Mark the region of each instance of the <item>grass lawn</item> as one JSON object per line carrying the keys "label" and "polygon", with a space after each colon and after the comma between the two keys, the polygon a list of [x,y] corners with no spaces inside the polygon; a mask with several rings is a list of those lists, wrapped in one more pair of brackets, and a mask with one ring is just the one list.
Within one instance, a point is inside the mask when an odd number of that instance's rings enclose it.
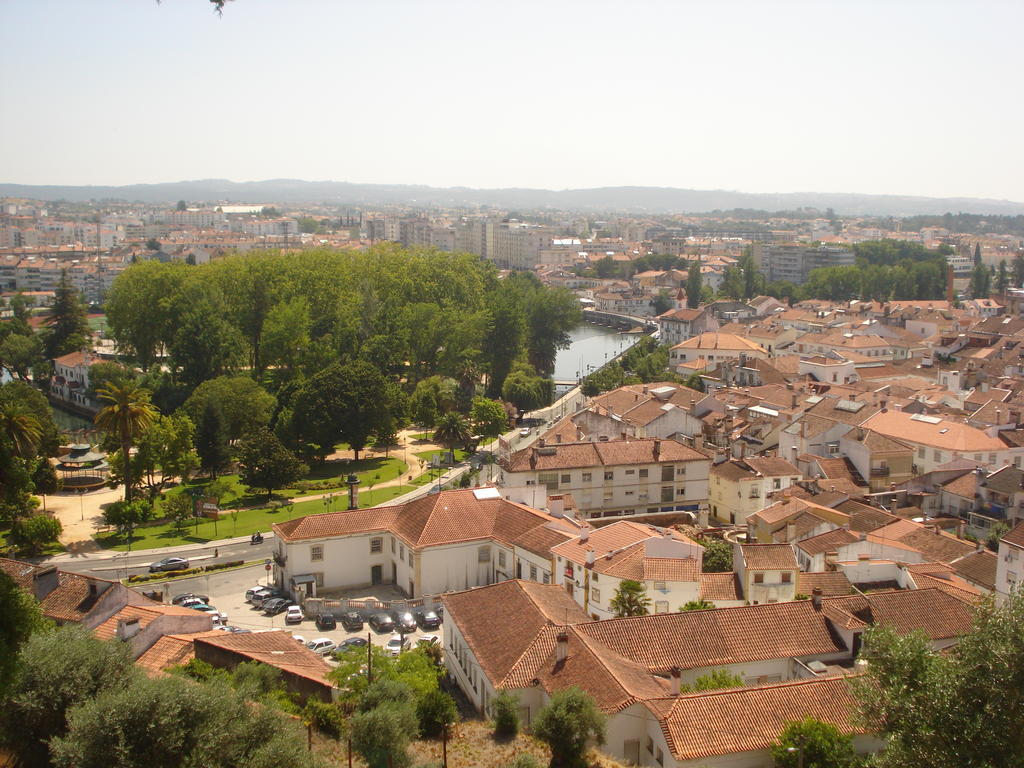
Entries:
{"label": "grass lawn", "polygon": [[306,487],[298,485],[275,492],[289,498],[347,489],[346,478],[352,472],[356,473],[360,481],[361,494],[371,483],[375,485],[396,479],[407,471],[408,467],[401,459],[394,457],[373,456],[355,461],[334,461],[313,467],[304,479],[310,484]]}
{"label": "grass lawn", "polygon": [[[442,454],[448,455],[448,451],[445,449],[437,449],[421,452],[416,452],[414,455],[419,458],[423,459],[425,462],[429,463],[433,457]],[[463,449],[456,449],[454,452],[456,464],[466,459],[471,454]]]}
{"label": "grass lawn", "polygon": [[[16,557],[48,556],[60,554],[66,551],[66,547],[58,542],[53,542],[41,548],[40,553],[33,553],[26,550],[15,550]],[[6,551],[9,547],[14,548],[13,544],[8,542],[7,538],[10,533],[10,528],[0,530],[0,552]]]}

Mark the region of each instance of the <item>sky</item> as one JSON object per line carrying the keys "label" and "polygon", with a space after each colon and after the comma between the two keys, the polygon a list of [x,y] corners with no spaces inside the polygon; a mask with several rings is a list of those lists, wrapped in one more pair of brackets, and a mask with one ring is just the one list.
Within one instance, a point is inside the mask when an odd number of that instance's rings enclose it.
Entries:
{"label": "sky", "polygon": [[0,183],[125,185],[217,177],[243,181],[277,178],[444,186],[570,188],[637,185],[766,192],[849,192],[1024,200],[1024,119],[1018,37],[1024,21],[1022,0],[881,0],[664,0],[516,0],[232,0],[220,19],[203,0],[0,0]]}

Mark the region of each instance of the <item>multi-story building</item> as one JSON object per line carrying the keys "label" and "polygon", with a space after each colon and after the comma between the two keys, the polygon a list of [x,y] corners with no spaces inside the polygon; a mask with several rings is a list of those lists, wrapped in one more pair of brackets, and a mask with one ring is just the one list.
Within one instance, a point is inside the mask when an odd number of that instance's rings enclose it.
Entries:
{"label": "multi-story building", "polygon": [[718,520],[732,524],[746,524],[747,518],[764,507],[770,493],[788,488],[800,480],[802,475],[799,469],[783,458],[774,457],[730,459],[711,467],[710,493],[710,514]]}
{"label": "multi-story building", "polygon": [[500,460],[501,474],[498,481],[509,498],[532,496],[533,486],[546,486],[548,493],[571,494],[582,515],[592,518],[640,515],[679,511],[697,511],[708,498],[708,481],[711,460],[704,454],[673,440],[650,439],[548,444],[540,442],[535,446],[515,452]]}
{"label": "multi-story building", "polygon": [[776,244],[754,243],[752,247],[753,258],[768,281],[784,280],[799,285],[804,283],[813,269],[824,267],[847,266],[855,266],[856,260],[853,251],[833,246],[812,246],[793,244]]}

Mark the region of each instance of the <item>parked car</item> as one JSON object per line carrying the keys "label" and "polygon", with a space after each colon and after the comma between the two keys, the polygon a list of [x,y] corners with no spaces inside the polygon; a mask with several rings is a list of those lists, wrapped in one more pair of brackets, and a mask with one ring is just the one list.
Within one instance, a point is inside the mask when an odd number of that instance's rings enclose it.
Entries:
{"label": "parked car", "polygon": [[172,598],[171,603],[174,605],[182,605],[187,600],[196,599],[204,603],[209,603],[210,599],[208,596],[189,593],[183,593]]}
{"label": "parked car", "polygon": [[428,610],[420,609],[415,614],[416,621],[420,628],[427,630],[431,630],[439,628],[442,622],[440,615],[435,610]]}
{"label": "parked car", "polygon": [[253,605],[262,609],[270,600],[283,599],[290,601],[280,590],[274,590],[270,592],[262,595],[253,596]]}
{"label": "parked car", "polygon": [[205,603],[200,603],[196,605],[186,606],[196,610],[204,612],[212,617],[214,621],[222,624],[226,624],[228,619],[228,615]]}
{"label": "parked car", "polygon": [[241,633],[252,633],[251,629],[236,627],[230,627],[232,633],[240,634]]}
{"label": "parked car", "polygon": [[285,618],[285,622],[289,624],[294,623],[299,623],[303,621],[305,617],[302,608],[298,605],[294,604],[287,607]]}
{"label": "parked car", "polygon": [[385,651],[389,656],[396,657],[405,649],[408,643],[402,635],[395,634],[390,637],[385,645]]}
{"label": "parked car", "polygon": [[167,571],[183,570],[189,568],[189,559],[178,557],[167,557],[149,565],[149,571],[152,573]]}
{"label": "parked car", "polygon": [[316,653],[323,655],[331,653],[337,646],[331,639],[324,637],[320,637],[306,643],[306,647]]}
{"label": "parked car", "polygon": [[368,644],[368,640],[363,637],[351,637],[342,641],[338,646],[338,650],[345,650],[354,647],[366,647]]}
{"label": "parked car", "polygon": [[246,602],[254,603],[258,600],[262,599],[274,593],[273,589],[267,586],[256,586],[248,589],[245,594],[245,598]]}
{"label": "parked car", "polygon": [[315,624],[318,630],[323,631],[327,631],[336,629],[337,623],[335,617],[331,614],[318,614],[315,618]]}
{"label": "parked car", "polygon": [[440,636],[435,634],[425,634],[417,638],[417,645],[436,645],[440,644]]}
{"label": "parked car", "polygon": [[306,639],[300,635],[293,634],[292,636],[294,640],[300,644],[305,646],[307,643]]}
{"label": "parked car", "polygon": [[342,614],[341,621],[343,628],[347,631],[362,631],[364,624],[362,615],[354,611],[349,611]]}
{"label": "parked car", "polygon": [[209,607],[208,603],[196,597],[190,597],[183,600],[178,604],[180,607],[191,608],[197,608],[201,606]]}
{"label": "parked car", "polygon": [[273,598],[263,602],[261,607],[265,615],[272,616],[279,614],[287,609],[287,608],[291,603],[291,601],[283,598]]}
{"label": "parked car", "polygon": [[519,435],[522,437],[528,437],[531,433],[531,427],[522,427],[519,431]]}
{"label": "parked car", "polygon": [[417,629],[417,623],[412,613],[408,611],[402,611],[393,613],[394,625],[397,631],[407,634],[414,633]]}
{"label": "parked car", "polygon": [[388,633],[394,630],[395,626],[394,620],[390,614],[384,612],[380,612],[371,615],[369,618],[369,624],[373,630],[380,634]]}

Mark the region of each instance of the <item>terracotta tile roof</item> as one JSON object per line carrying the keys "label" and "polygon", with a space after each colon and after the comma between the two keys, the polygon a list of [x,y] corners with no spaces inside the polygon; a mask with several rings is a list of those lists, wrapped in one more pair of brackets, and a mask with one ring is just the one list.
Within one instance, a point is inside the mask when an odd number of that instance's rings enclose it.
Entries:
{"label": "terracotta tile roof", "polygon": [[776,741],[788,722],[812,717],[835,726],[846,734],[861,732],[850,723],[850,715],[858,707],[849,687],[849,678],[835,678],[819,678],[759,687],[752,687],[686,695],[659,702],[651,702],[647,705],[659,719],[662,731],[674,758],[680,761],[698,761],[723,755],[766,749]]}
{"label": "terracotta tile roof", "polygon": [[392,532],[414,548],[490,538],[509,544],[530,530],[557,520],[546,513],[500,498],[478,500],[473,489],[447,491],[422,497],[406,504],[312,515],[272,525],[275,533],[286,541],[291,541],[376,532]]}
{"label": "terracotta tile roof", "polygon": [[561,586],[553,584],[546,585],[520,580],[510,580],[489,586],[443,595],[447,620],[453,621],[485,673],[491,681],[503,681],[523,655],[531,648],[541,631],[550,626],[589,621],[589,617]]}
{"label": "terracotta tile roof", "polygon": [[1024,471],[1008,465],[988,474],[981,483],[982,487],[1004,494],[1009,495],[1016,493],[1024,493]]}
{"label": "terracotta tile roof", "polygon": [[839,548],[859,540],[859,535],[843,528],[837,528],[807,539],[797,542],[796,546],[807,555],[812,557],[816,555],[838,550]]}
{"label": "terracotta tile roof", "polygon": [[881,509],[869,506],[853,500],[849,500],[838,505],[837,509],[848,514],[850,530],[857,532],[869,532],[882,527],[898,520],[898,517]]}
{"label": "terracotta tile roof", "polygon": [[850,595],[853,591],[852,585],[844,572],[838,571],[829,571],[827,572],[801,572],[798,577],[797,593],[810,596],[815,588],[821,589],[824,596]]}
{"label": "terracotta tile roof", "polygon": [[[140,629],[144,629],[153,621],[164,615],[196,617],[198,612],[191,609],[173,605],[166,605],[155,603],[143,606],[126,605],[92,629],[93,633],[100,639],[107,640],[115,638],[118,625],[121,620],[139,619]],[[213,619],[208,619],[211,626]]]}
{"label": "terracotta tile roof", "polygon": [[966,498],[973,499],[975,495],[977,479],[975,471],[967,471],[966,473],[939,486],[945,491]]}
{"label": "terracotta tile roof", "polygon": [[905,567],[913,575],[913,579],[918,589],[937,588],[959,599],[970,602],[977,600],[981,594],[978,588],[956,575],[954,571],[950,566],[940,563],[922,563],[918,564],[909,564]]}
{"label": "terracotta tile roof", "polygon": [[885,435],[896,439],[963,453],[970,452],[994,452],[1006,449],[1004,443],[997,438],[989,436],[983,431],[959,422],[942,419],[935,423],[914,419],[911,414],[893,410],[874,414],[865,422],[866,426]]}
{"label": "terracotta tile roof", "polygon": [[[577,686],[593,695],[599,707],[606,712],[616,712],[636,702],[668,694],[668,686],[650,673],[642,666],[604,648],[572,627],[547,626],[543,628],[506,677],[497,684],[500,688],[528,688],[537,680],[548,693],[572,686]],[[556,648],[558,635],[564,632],[567,639],[567,656],[562,662],[557,661]]]}
{"label": "terracotta tile roof", "polygon": [[700,573],[700,599],[708,601],[725,601],[742,600],[742,589],[737,576],[734,572],[724,572],[720,573]]}
{"label": "terracotta tile roof", "polygon": [[767,355],[766,350],[758,344],[740,336],[724,333],[706,332],[675,345],[672,349],[698,349],[748,351],[759,352]]}
{"label": "terracotta tile roof", "polygon": [[841,642],[831,634],[820,612],[815,611],[809,601],[800,601],[614,619],[580,625],[579,631],[595,639],[622,656],[635,660],[655,672],[666,673],[674,665],[688,670],[751,661],[844,652]]}
{"label": "terracotta tile roof", "polygon": [[0,558],[0,570],[2,570],[21,588],[27,590],[31,593],[33,584],[33,575],[37,569],[37,567],[29,563],[13,559],[5,558]]}
{"label": "terracotta tile roof", "polygon": [[589,442],[535,446],[517,451],[500,463],[507,472],[544,471],[565,469],[694,461],[708,461],[707,456],[674,440],[642,439],[612,440],[605,442]]}
{"label": "terracotta tile roof", "polygon": [[588,533],[586,542],[578,537],[555,546],[551,551],[555,555],[563,557],[579,565],[585,565],[590,552],[594,553],[593,571],[622,578],[641,580],[696,581],[699,574],[697,560],[692,557],[674,558],[647,556],[645,542],[667,538],[675,541],[689,544],[696,548],[700,546],[681,533],[675,530],[632,521],[617,521]]}
{"label": "terracotta tile roof", "polygon": [[1024,548],[1024,523],[1020,523],[1004,535],[1001,540],[1018,547]]}
{"label": "terracotta tile roof", "polygon": [[995,590],[997,564],[998,558],[997,553],[984,549],[953,560],[950,564],[957,574],[969,581],[979,585],[989,590]]}
{"label": "terracotta tile roof", "polygon": [[744,460],[751,468],[765,477],[784,476],[794,475],[801,476],[800,470],[784,458],[776,457],[751,457]]}
{"label": "terracotta tile roof", "polygon": [[217,630],[212,630],[208,632],[168,635],[163,635],[148,649],[136,659],[136,664],[151,673],[157,673],[186,663],[195,657],[193,640],[198,637],[215,636],[223,633]]}
{"label": "terracotta tile roof", "polygon": [[743,559],[748,570],[797,570],[798,567],[792,547],[788,544],[745,544],[740,547]]}
{"label": "terracotta tile roof", "polygon": [[839,517],[845,522],[847,515],[833,508],[825,506],[805,499],[792,496],[784,500],[777,502],[754,513],[751,517],[770,526],[776,526],[806,511],[813,513],[817,510],[825,510],[830,513],[830,517]]}
{"label": "terracotta tile roof", "polygon": [[975,545],[943,531],[933,530],[911,520],[902,520],[875,530],[869,536],[879,539],[888,539],[918,551],[925,555],[927,559],[947,563],[975,551]]}
{"label": "terracotta tile roof", "polygon": [[193,641],[196,647],[207,645],[222,649],[254,661],[258,661],[278,668],[284,671],[331,687],[332,685],[327,676],[332,668],[321,656],[295,641],[290,632],[284,630],[274,631],[232,634],[223,632],[211,633],[195,637]]}
{"label": "terracotta tile roof", "polygon": [[850,626],[865,625],[888,625],[903,634],[920,628],[933,640],[956,638],[968,633],[972,629],[973,609],[969,603],[937,588],[872,593],[866,596],[832,597],[823,601],[823,611],[841,620],[845,618]]}
{"label": "terracotta tile roof", "polygon": [[558,521],[537,526],[526,531],[514,539],[511,543],[515,546],[546,558],[550,556],[551,550],[560,544],[578,535],[578,531],[572,526]]}

